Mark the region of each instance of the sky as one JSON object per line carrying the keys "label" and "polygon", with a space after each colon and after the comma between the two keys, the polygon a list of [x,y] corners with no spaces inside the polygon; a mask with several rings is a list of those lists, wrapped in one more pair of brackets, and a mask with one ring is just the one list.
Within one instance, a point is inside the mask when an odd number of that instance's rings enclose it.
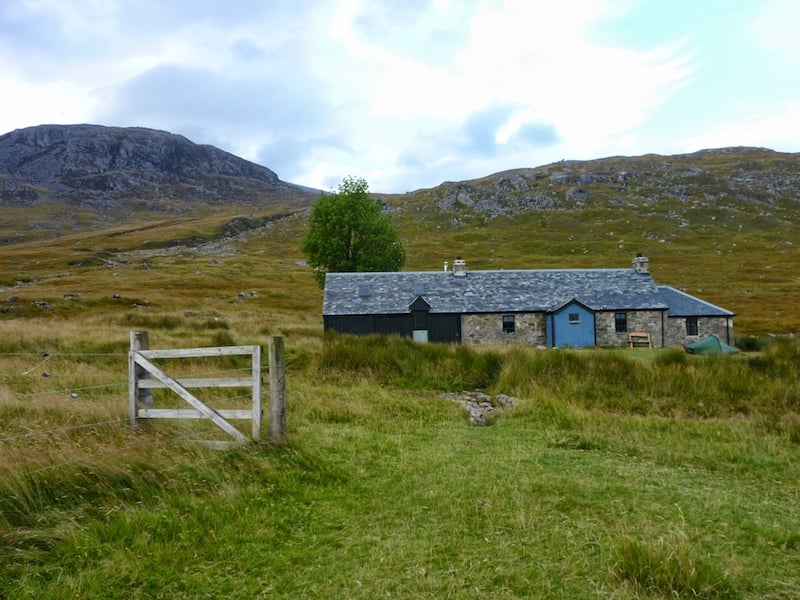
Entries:
{"label": "sky", "polygon": [[399,193],[488,175],[503,170],[618,155],[673,154],[727,146],[757,146],[787,152],[800,150],[800,1],[785,0],[0,0],[0,134],[38,124],[92,123],[101,125],[149,127],[182,135],[194,142],[213,145],[274,170],[282,180],[332,191],[345,176],[364,177],[372,192]]}

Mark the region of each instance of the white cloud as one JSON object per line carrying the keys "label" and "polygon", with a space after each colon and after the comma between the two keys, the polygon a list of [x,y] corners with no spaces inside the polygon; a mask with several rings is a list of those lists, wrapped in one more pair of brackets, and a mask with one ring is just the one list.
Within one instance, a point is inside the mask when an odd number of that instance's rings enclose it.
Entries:
{"label": "white cloud", "polygon": [[[440,164],[457,163],[459,176],[465,174],[465,169],[492,169],[503,160],[523,160],[529,149],[505,147],[511,139],[524,140],[523,133],[552,131],[564,143],[561,152],[584,152],[602,146],[607,137],[620,135],[641,123],[693,73],[682,41],[640,52],[592,42],[591,30],[605,20],[619,15],[624,5],[601,2],[568,3],[484,2],[472,13],[459,15],[464,21],[455,24],[441,22],[443,5],[414,10],[416,21],[404,32],[414,44],[434,44],[419,32],[458,30],[462,32],[443,53],[441,43],[437,48],[437,60],[425,60],[426,48],[409,51],[392,45],[392,31],[382,37],[356,24],[372,21],[384,34],[387,23],[363,18],[364,5],[350,1],[341,4],[334,28],[342,54],[334,52],[327,58],[346,62],[343,71],[359,75],[345,80],[345,87],[355,88],[361,76],[361,92],[349,101],[361,109],[353,118],[363,121],[369,132],[355,138],[372,145],[369,154],[392,164],[411,151],[416,157],[426,156],[421,139],[433,136],[449,142],[450,152],[440,152],[448,143],[440,142],[430,158]],[[460,131],[489,107],[502,105],[511,107],[486,135],[493,134],[499,158],[486,155],[486,142],[481,147],[465,145],[458,154]],[[485,155],[483,161],[462,153],[471,149]],[[371,139],[376,137],[389,143],[378,145]]]}
{"label": "white cloud", "polygon": [[3,108],[0,112],[0,133],[28,126],[46,123],[51,124],[65,124],[85,122],[91,118],[92,110],[96,102],[90,91],[81,86],[61,81],[55,81],[38,84],[20,81],[7,83],[3,88]]}
{"label": "white cloud", "polygon": [[796,140],[800,139],[800,97],[780,103],[765,103],[760,107],[742,115],[735,119],[712,123],[707,127],[685,141],[685,152],[707,148],[718,148],[730,146],[749,146],[764,147],[779,151],[797,152]]}
{"label": "white cloud", "polygon": [[751,28],[755,40],[764,48],[772,52],[775,57],[786,63],[796,63],[800,58],[800,36],[797,31],[800,26],[800,5],[794,0],[771,0],[762,4],[762,12],[753,20]]}
{"label": "white cloud", "polygon": [[[702,29],[662,29],[651,44],[641,35],[635,48],[608,25],[658,28],[649,18],[648,4],[629,0],[575,0],[563,3],[516,0],[383,0],[296,0],[290,3],[237,0],[216,1],[105,0],[22,0],[0,6],[0,79],[5,96],[0,128],[4,131],[45,122],[95,122],[163,128],[261,162],[289,181],[330,189],[346,174],[364,175],[376,191],[401,191],[566,158],[590,158],[617,153],[640,153],[707,140],[787,147],[797,105],[777,84],[763,92],[763,100],[730,93],[762,64],[738,66],[742,81],[727,81],[727,123],[715,125],[719,116],[695,83],[709,74],[730,71],[723,52],[710,44],[737,43],[748,30],[770,57],[785,58],[786,81],[790,81],[800,50],[796,32],[800,11],[793,2],[769,1],[760,15],[728,10],[720,42],[703,36],[716,22]],[[709,124],[692,132],[692,140],[679,139],[674,123],[682,123],[688,107],[698,112],[695,121]],[[731,118],[734,109],[746,117]]]}

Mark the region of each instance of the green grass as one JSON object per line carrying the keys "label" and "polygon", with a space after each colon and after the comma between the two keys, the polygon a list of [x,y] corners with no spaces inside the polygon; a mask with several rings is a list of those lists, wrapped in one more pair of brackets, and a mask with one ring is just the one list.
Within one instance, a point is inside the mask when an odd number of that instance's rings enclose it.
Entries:
{"label": "green grass", "polygon": [[636,536],[631,536],[621,539],[615,551],[615,561],[612,568],[613,573],[623,584],[629,584],[637,592],[679,597],[734,598],[740,596],[733,586],[727,573],[710,563],[694,549],[683,532],[668,536],[661,536],[654,540],[643,541]]}
{"label": "green grass", "polygon": [[[729,357],[692,357],[680,349],[541,351],[530,348],[417,345],[407,340],[322,335],[321,294],[298,249],[304,220],[289,216],[223,244],[219,236],[233,217],[229,214],[197,214],[191,218],[144,220],[100,231],[76,227],[60,236],[4,245],[0,271],[0,598],[340,597],[345,598],[800,598],[800,342],[786,335],[800,330],[797,209],[791,201],[765,207],[676,200],[617,207],[599,186],[582,212],[553,210],[510,218],[463,214],[461,227],[448,214],[428,211],[424,195],[390,199],[412,269],[437,269],[460,253],[472,268],[626,267],[637,251],[648,254],[656,282],[672,285],[736,311],[737,344],[748,353]],[[133,434],[127,426],[127,356],[130,330],[147,329],[151,348],[265,344],[268,335],[284,336],[287,362],[288,446],[253,443],[218,453],[186,442],[198,433],[224,435],[194,423],[149,422]],[[462,408],[441,394],[475,388],[520,399],[484,427],[472,427]],[[191,368],[209,371],[247,367],[237,362],[198,361]],[[6,233],[25,229],[23,213],[9,213]],[[175,245],[182,240],[201,240],[211,246]]]}
{"label": "green grass", "polygon": [[[288,375],[289,446],[252,443],[219,453],[177,441],[189,433],[176,426],[153,426],[131,435],[124,422],[2,442],[4,473],[0,487],[0,560],[4,573],[0,593],[9,597],[97,598],[204,597],[524,597],[565,598],[618,597],[792,598],[800,592],[800,509],[796,404],[755,397],[745,418],[730,407],[698,418],[689,411],[696,401],[676,390],[676,411],[668,417],[656,402],[644,411],[640,388],[675,377],[723,388],[731,365],[791,390],[797,378],[798,343],[773,344],[761,355],[708,360],[662,351],[533,351],[412,345],[405,340],[332,336],[319,351],[305,341],[309,358]],[[0,420],[10,434],[84,422],[106,411],[124,417],[124,393],[86,398],[81,406],[50,406],[36,395],[38,380],[24,400],[6,396]],[[519,401],[487,427],[472,427],[457,404],[442,398],[441,390],[470,388],[478,365],[496,371],[486,391],[518,394]],[[619,391],[612,406],[599,403],[591,387],[626,375],[633,383]]]}
{"label": "green grass", "polygon": [[321,358],[322,373],[338,378],[347,378],[353,375],[366,376],[376,376],[381,383],[409,389],[456,390],[491,387],[497,380],[502,363],[501,356],[497,351],[475,352],[465,346],[450,346],[435,344],[420,346],[408,338],[385,338],[378,336],[369,336],[361,338],[331,334],[326,339]]}
{"label": "green grass", "polygon": [[[799,592],[797,543],[796,468],[787,464],[792,450],[739,423],[701,423],[690,436],[681,436],[682,452],[668,449],[675,439],[663,430],[671,425],[655,419],[614,418],[568,430],[573,436],[592,436],[592,446],[556,443],[564,433],[525,415],[503,417],[494,427],[472,428],[452,410],[416,406],[419,418],[398,418],[396,402],[415,404],[412,396],[385,398],[379,394],[360,422],[295,424],[290,449],[256,445],[221,454],[186,454],[177,449],[164,449],[173,466],[151,474],[147,487],[140,482],[150,471],[141,465],[130,479],[97,473],[101,491],[77,501],[62,493],[85,481],[86,476],[47,484],[63,498],[37,516],[38,526],[32,531],[19,527],[7,538],[6,593],[14,597],[112,597],[270,595],[278,597],[536,597],[563,598],[614,597],[791,597]],[[723,437],[727,444],[709,444],[713,437]]]}

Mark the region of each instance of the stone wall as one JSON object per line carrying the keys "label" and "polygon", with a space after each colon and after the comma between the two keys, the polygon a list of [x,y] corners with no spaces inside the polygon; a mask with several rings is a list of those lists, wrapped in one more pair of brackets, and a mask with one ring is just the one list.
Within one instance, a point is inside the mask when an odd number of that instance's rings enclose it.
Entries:
{"label": "stone wall", "polygon": [[628,334],[632,332],[650,333],[653,348],[663,346],[662,329],[662,311],[658,310],[649,311],[627,311],[627,332],[615,332],[615,315],[617,311],[599,312],[595,313],[596,342],[599,346],[628,347]]}
{"label": "stone wall", "polygon": [[462,342],[468,344],[495,343],[523,343],[533,345],[546,345],[546,323],[544,313],[515,313],[515,332],[511,334],[503,333],[503,313],[492,313],[490,314],[473,314],[463,315],[461,320]]}
{"label": "stone wall", "polygon": [[686,319],[683,317],[666,318],[666,340],[668,346],[681,346],[696,341],[701,338],[711,335],[716,335],[721,341],[733,345],[734,341],[733,320],[725,317],[698,317],[698,335],[694,336],[687,336],[686,331]]}
{"label": "stone wall", "polygon": [[[733,344],[733,322],[723,317],[698,317],[698,336],[686,336],[686,318],[666,318],[664,311],[652,310],[648,311],[627,311],[627,332],[615,332],[615,311],[595,312],[596,343],[601,346],[628,347],[628,334],[632,332],[644,332],[650,334],[653,347],[682,346],[698,339],[712,334],[717,336],[724,342]],[[492,313],[490,314],[470,314],[461,316],[462,342],[466,344],[488,344],[521,343],[535,346],[547,345],[546,330],[546,319],[544,313],[515,313],[515,334],[503,334],[503,313]]]}

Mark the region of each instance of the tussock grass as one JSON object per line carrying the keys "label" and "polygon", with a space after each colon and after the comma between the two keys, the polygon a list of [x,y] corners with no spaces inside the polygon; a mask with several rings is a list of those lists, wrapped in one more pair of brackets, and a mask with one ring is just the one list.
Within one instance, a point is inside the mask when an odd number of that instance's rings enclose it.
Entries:
{"label": "tussock grass", "polygon": [[[398,339],[366,340],[369,351],[341,360],[348,368],[340,372],[333,353],[354,351],[360,340],[337,336],[318,347],[308,338],[309,366],[289,375],[289,447],[248,444],[218,453],[177,441],[186,432],[163,427],[133,435],[123,426],[36,436],[12,452],[7,441],[0,450],[15,457],[1,479],[0,558],[7,574],[0,591],[11,596],[149,597],[154,595],[337,596],[368,598],[389,594],[404,597],[668,597],[673,595],[728,598],[790,595],[798,590],[796,540],[798,531],[796,445],[782,435],[764,434],[756,420],[723,417],[698,420],[604,410],[564,396],[559,382],[608,365],[610,378],[632,366],[642,369],[674,368],[674,358],[661,365],[636,353],[530,351],[409,345]],[[485,351],[499,370],[493,389],[499,392],[507,382],[529,390],[490,427],[476,428],[465,423],[456,404],[439,398],[439,391],[472,383],[470,373]],[[440,387],[419,388],[432,375],[416,371],[425,360],[437,363]],[[25,449],[54,447],[35,461]],[[97,398],[98,417],[114,404]],[[691,356],[688,365],[718,366]],[[50,418],[67,416],[55,405]]]}
{"label": "tussock grass", "polygon": [[779,415],[798,414],[800,407],[792,378],[797,376],[796,342],[777,341],[764,353],[754,356],[691,356],[679,349],[655,350],[650,361],[644,361],[635,353],[620,350],[567,352],[519,348],[510,350],[495,388],[507,393],[525,396],[548,394],[586,408],[630,414],[658,414],[667,416],[728,417],[739,415],[757,415],[774,418]]}
{"label": "tussock grass", "polygon": [[666,537],[661,536],[653,540],[641,540],[631,535],[623,536],[614,550],[613,555],[612,574],[624,584],[629,584],[637,594],[652,595],[666,597],[737,598],[741,596],[732,585],[726,573],[707,561],[682,534],[677,533]]}
{"label": "tussock grass", "polygon": [[465,346],[451,346],[435,344],[425,345],[416,344],[408,338],[372,336],[362,337],[331,335],[326,338],[320,360],[320,372],[336,377],[358,374],[375,378],[384,384],[413,389],[458,390],[491,387],[499,377],[502,360],[499,352],[491,350],[477,352]]}
{"label": "tussock grass", "polygon": [[[485,236],[455,225],[447,213],[428,220],[411,202],[395,212],[408,245],[409,268],[440,268],[441,261],[462,253],[472,268],[626,265],[637,250],[649,254],[657,282],[675,285],[737,311],[737,333],[751,337],[738,357],[691,357],[679,349],[544,351],[512,346],[475,348],[412,344],[408,340],[323,335],[320,317],[321,295],[297,248],[303,219],[278,219],[269,227],[214,245],[228,218],[220,215],[144,223],[102,232],[75,231],[50,240],[5,246],[0,270],[0,435],[0,597],[94,598],[245,597],[661,598],[665,597],[800,598],[800,513],[798,509],[800,418],[797,340],[760,335],[797,329],[796,248],[786,243],[795,226],[779,225],[795,208],[772,207],[773,217],[676,203],[670,208],[695,225],[676,231],[655,207],[640,206],[645,220],[598,200],[582,215],[558,210],[487,222],[473,215]],[[288,446],[253,443],[215,452],[187,442],[200,436],[221,439],[221,433],[194,423],[150,422],[132,434],[127,425],[127,354],[131,329],[146,329],[153,348],[264,344],[268,335],[284,335],[287,361]],[[473,427],[441,392],[478,389],[519,398],[487,427]],[[227,361],[194,360],[175,369],[195,375],[247,366],[233,358]],[[170,244],[169,240],[203,239],[197,248]],[[214,391],[211,403],[241,402]],[[159,405],[181,402],[159,390]],[[697,254],[698,241],[715,252]]]}

